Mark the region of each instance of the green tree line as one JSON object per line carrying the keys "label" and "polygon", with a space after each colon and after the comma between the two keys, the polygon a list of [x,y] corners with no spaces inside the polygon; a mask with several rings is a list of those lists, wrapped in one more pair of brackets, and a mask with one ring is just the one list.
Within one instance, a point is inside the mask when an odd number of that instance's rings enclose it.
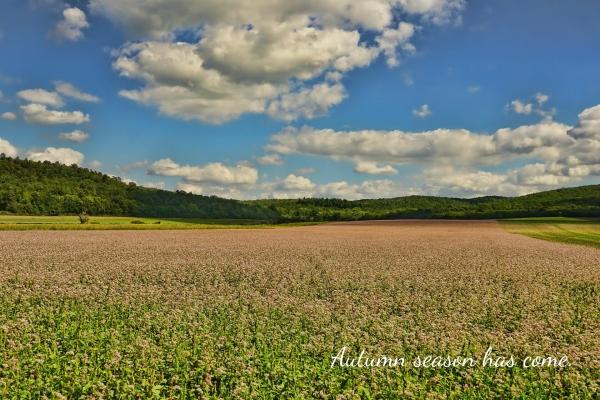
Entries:
{"label": "green tree line", "polygon": [[249,204],[234,200],[224,199],[213,196],[201,196],[179,191],[175,192],[141,187],[133,183],[126,184],[118,178],[73,165],[69,166],[46,161],[38,162],[22,159],[0,156],[0,211],[17,214],[38,215],[66,215],[84,212],[91,215],[132,216],[174,218],[226,218],[272,220],[279,218],[274,211],[258,204]]}
{"label": "green tree line", "polygon": [[517,197],[505,197],[491,196],[468,199],[427,196],[412,196],[383,199],[370,199],[351,201],[346,200],[309,198],[285,200],[258,200],[254,202],[276,211],[282,221],[326,221],[413,218],[499,219],[504,218],[555,216],[588,217],[600,217],[600,184],[573,188],[567,188],[543,192]]}
{"label": "green tree line", "polygon": [[127,184],[114,177],[74,165],[68,166],[57,163],[32,161],[0,155],[0,212],[33,215],[67,215],[85,212],[91,215],[131,216],[173,218],[228,218],[251,219],[286,222],[305,221],[329,221],[408,218],[461,218],[472,219],[550,216],[600,217],[600,185],[594,185],[548,191],[517,197],[500,197],[494,196],[469,199],[426,196],[412,196],[382,199],[349,200],[317,198],[287,199],[269,199],[246,201],[224,199],[214,196],[202,196],[180,191],[175,192],[141,187],[131,183]]}

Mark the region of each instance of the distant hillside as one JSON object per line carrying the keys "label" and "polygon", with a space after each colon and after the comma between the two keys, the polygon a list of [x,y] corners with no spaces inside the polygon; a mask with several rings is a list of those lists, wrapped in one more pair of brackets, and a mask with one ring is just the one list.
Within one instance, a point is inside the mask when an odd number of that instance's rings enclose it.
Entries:
{"label": "distant hillside", "polygon": [[84,168],[47,162],[37,162],[0,156],[0,212],[35,215],[56,215],[75,214],[85,211],[92,215],[103,215],[178,218],[236,218],[287,221],[323,221],[406,218],[501,218],[543,216],[569,216],[600,217],[600,185],[560,189],[513,198],[493,196],[468,199],[427,196],[411,196],[395,198],[350,201],[338,199],[313,199],[240,201],[223,199],[213,196],[199,196],[179,191],[175,192],[140,187],[134,184],[125,184],[119,179]]}
{"label": "distant hillside", "polygon": [[468,199],[425,196],[413,196],[385,199],[359,200],[353,201],[333,199],[260,200],[255,202],[277,211],[281,219],[291,221],[352,220],[375,219],[416,218],[450,218],[483,219],[508,218],[540,216],[565,216],[600,217],[600,185],[576,187],[548,191],[514,198],[490,196]]}
{"label": "distant hillside", "polygon": [[233,200],[222,199],[214,196],[201,196],[180,192],[176,192],[140,187],[132,183],[126,184],[119,179],[97,172],[75,166],[67,166],[57,163],[31,161],[0,156],[0,212],[35,215],[54,215],[77,214],[83,211],[93,215],[131,216],[177,218],[233,218],[273,220],[278,217],[274,211],[256,204],[248,204]]}

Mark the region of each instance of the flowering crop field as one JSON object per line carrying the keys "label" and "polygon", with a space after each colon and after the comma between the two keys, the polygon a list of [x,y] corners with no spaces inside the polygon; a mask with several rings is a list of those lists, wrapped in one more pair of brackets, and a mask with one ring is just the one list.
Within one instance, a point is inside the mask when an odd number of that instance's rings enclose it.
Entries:
{"label": "flowering crop field", "polygon": [[[595,398],[600,390],[600,249],[546,241],[510,233],[493,221],[392,221],[330,224],[277,229],[121,231],[0,231],[0,398],[240,398],[340,398],[504,398]],[[406,358],[406,365],[366,365],[365,359],[383,356]],[[473,358],[476,365],[450,365],[442,360]],[[538,365],[551,357],[568,360],[565,365]],[[478,363],[490,347],[494,366]],[[335,361],[343,350],[347,359]]]}

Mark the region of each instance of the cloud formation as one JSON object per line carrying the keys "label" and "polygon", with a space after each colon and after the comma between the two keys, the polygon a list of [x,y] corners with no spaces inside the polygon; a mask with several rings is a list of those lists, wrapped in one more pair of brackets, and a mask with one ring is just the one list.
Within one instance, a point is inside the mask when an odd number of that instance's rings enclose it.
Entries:
{"label": "cloud formation", "polygon": [[532,113],[533,109],[533,104],[531,103],[524,103],[520,100],[516,99],[518,100],[515,100],[511,101],[510,105],[513,111],[518,114],[528,115]]}
{"label": "cloud formation", "polygon": [[11,157],[15,157],[19,154],[18,153],[17,149],[8,141],[4,139],[0,138],[0,154],[4,154],[6,156]]}
{"label": "cloud formation", "polygon": [[75,131],[59,133],[58,138],[62,140],[76,142],[76,143],[80,143],[84,142],[89,138],[89,134],[81,130],[73,130]]}
{"label": "cloud formation", "polygon": [[50,110],[45,106],[47,105],[32,103],[20,107],[27,122],[41,124],[82,124],[90,121],[89,115],[79,111],[64,111]]}
{"label": "cloud formation", "polygon": [[463,165],[476,164],[493,165],[521,155],[530,155],[544,157],[551,157],[555,155],[548,148],[571,143],[572,139],[567,134],[568,126],[554,122],[542,122],[535,125],[523,126],[513,129],[501,129],[492,135],[475,133],[464,129],[440,129],[422,132],[386,131],[365,130],[361,131],[335,131],[330,129],[298,128],[288,128],[281,132],[272,136],[271,143],[266,146],[267,151],[282,154],[305,154],[325,156],[334,159],[346,159],[361,161],[402,164],[442,163]]}
{"label": "cloud formation", "polygon": [[526,115],[536,114],[547,120],[552,120],[552,119],[556,113],[556,109],[552,108],[549,109],[543,108],[550,98],[550,96],[542,92],[538,92],[532,96],[531,101],[523,101],[519,99],[516,99],[510,102],[507,108],[517,114]]}
{"label": "cloud formation", "polygon": [[294,174],[290,174],[281,182],[280,187],[285,190],[289,190],[302,191],[309,190],[315,187],[315,184],[311,182],[308,178],[302,176],[298,176]]}
{"label": "cloud formation", "polygon": [[158,182],[145,182],[140,184],[140,186],[153,189],[164,189],[165,187],[165,182],[160,181]]}
{"label": "cloud formation", "polygon": [[210,163],[204,166],[182,165],[176,163],[168,157],[155,162],[148,168],[148,174],[153,175],[179,177],[183,178],[187,183],[206,183],[232,185],[252,185],[256,183],[258,179],[258,173],[256,169],[246,165],[240,164],[233,166],[227,165],[220,163]]}
{"label": "cloud formation", "polygon": [[[254,168],[241,164],[230,166],[219,163],[213,163],[202,166],[179,165],[168,159],[163,159],[152,164],[148,170],[148,175],[170,176],[179,177],[183,180],[176,184],[176,189],[191,193],[203,195],[214,195],[227,198],[247,199],[258,198],[289,198],[312,197],[331,197],[353,199],[398,195],[402,193],[400,184],[387,180],[375,180],[352,183],[341,181],[318,184],[303,176],[295,174],[289,174],[283,179],[274,181],[258,182],[258,172]],[[315,171],[305,171],[309,173]]]}
{"label": "cloud formation", "polygon": [[64,102],[59,94],[42,89],[28,89],[17,92],[17,96],[21,99],[31,103],[41,104],[47,106],[60,107],[64,106]]}
{"label": "cloud formation", "polygon": [[417,109],[412,110],[412,114],[416,117],[421,118],[426,118],[431,115],[431,111],[428,104],[424,104]]}
{"label": "cloud formation", "polygon": [[284,162],[282,158],[277,154],[268,154],[257,158],[256,161],[261,165],[283,165]]}
{"label": "cloud formation", "polygon": [[269,182],[262,184],[260,188],[262,191],[258,197],[275,198],[279,198],[283,199],[308,197],[356,199],[388,197],[397,196],[408,192],[402,188],[400,184],[387,180],[369,180],[356,183],[350,183],[346,181],[340,181],[318,184],[305,177],[292,174],[287,176],[284,180],[276,182]]}
{"label": "cloud formation", "polygon": [[41,124],[80,124],[91,121],[89,115],[79,111],[61,111],[49,109],[49,108],[61,108],[65,105],[65,101],[61,95],[81,101],[98,103],[100,98],[84,92],[67,82],[57,81],[55,84],[56,91],[49,91],[41,88],[35,89],[28,89],[17,92],[17,97],[29,103],[20,107],[23,113],[26,122]]}
{"label": "cloud formation", "polygon": [[585,139],[597,141],[600,140],[600,105],[596,105],[581,112],[578,117],[579,120],[577,126],[572,129],[567,133],[574,139]]}
{"label": "cloud formation", "polygon": [[0,118],[7,121],[13,121],[17,119],[17,117],[15,113],[11,112],[5,112],[1,114]]}
{"label": "cloud formation", "polygon": [[[161,113],[186,120],[199,120],[211,123],[222,123],[249,113],[264,114],[287,121],[299,118],[313,118],[323,114],[348,96],[341,80],[349,71],[368,66],[381,54],[391,67],[398,65],[403,54],[410,55],[416,50],[410,42],[417,29],[415,22],[401,21],[399,16],[404,15],[423,24],[442,24],[457,20],[465,5],[464,0],[369,0],[358,2],[347,0],[272,1],[210,0],[201,2],[190,0],[158,0],[151,2],[140,0],[91,0],[90,9],[96,14],[105,16],[123,26],[137,42],[129,42],[116,52],[113,66],[121,75],[141,82],[141,88],[121,92],[122,96],[134,101],[157,107]],[[187,31],[194,40],[180,41],[177,35]]]}
{"label": "cloud formation", "polygon": [[[266,148],[268,156],[295,154],[319,156],[335,161],[355,162],[354,172],[365,174],[394,175],[403,173],[403,167],[409,166],[410,176],[403,174],[400,180],[381,179],[358,182],[339,181],[318,183],[305,176],[309,171],[291,173],[282,179],[259,181],[256,169],[243,165],[227,166],[217,163],[204,166],[181,166],[168,159],[158,161],[151,166],[150,173],[184,178],[177,187],[182,190],[208,195],[212,194],[235,198],[272,197],[276,198],[333,197],[352,199],[391,197],[412,194],[432,194],[465,197],[488,195],[520,195],[577,183],[591,177],[600,176],[600,105],[581,111],[577,125],[573,127],[553,121],[543,120],[536,124],[500,129],[491,134],[473,132],[463,129],[440,129],[422,132],[384,131],[338,131],[308,127],[288,128],[273,136]],[[247,175],[240,167],[252,169],[251,179],[232,178]]]}
{"label": "cloud formation", "polygon": [[54,82],[56,92],[66,97],[69,97],[81,101],[88,102],[97,103],[101,100],[98,97],[82,91],[70,83],[61,81]]}
{"label": "cloud formation", "polygon": [[89,25],[85,13],[80,9],[76,7],[71,7],[63,10],[62,15],[63,19],[58,22],[55,28],[55,34],[60,40],[78,41],[84,37],[83,30],[89,27]]}
{"label": "cloud formation", "polygon": [[[600,175],[600,105],[581,111],[577,125],[573,127],[545,119],[535,125],[525,125],[514,128],[502,128],[492,134],[478,133],[462,129],[452,130],[444,129],[422,132],[382,131],[336,131],[328,129],[300,128],[288,128],[272,137],[265,150],[279,154],[299,154],[320,156],[335,160],[350,160],[356,163],[355,171],[365,173],[392,173],[403,165],[417,165],[421,167],[422,191],[426,193],[450,193],[458,195],[523,194],[578,182],[585,178]],[[521,167],[510,167],[510,162],[520,161]]]}
{"label": "cloud formation", "polygon": [[363,161],[359,161],[356,165],[354,171],[358,173],[366,174],[379,175],[393,175],[399,173],[396,169],[390,165],[386,165],[380,166],[377,162]]}
{"label": "cloud formation", "polygon": [[78,165],[82,165],[84,160],[84,155],[79,152],[69,148],[61,148],[49,147],[44,150],[37,151],[33,150],[28,152],[26,155],[27,158],[34,161],[43,161],[58,162],[67,165],[77,164]]}
{"label": "cloud formation", "polygon": [[457,196],[506,195],[519,195],[578,183],[584,179],[600,175],[600,105],[581,111],[577,125],[573,127],[545,119],[536,124],[500,129],[490,134],[475,132],[464,129],[441,129],[419,132],[365,130],[361,131],[340,131],[307,127],[299,128],[289,127],[271,137],[263,164],[278,161],[280,155],[298,154],[324,157],[333,161],[353,162],[356,173],[378,175],[398,175],[404,172],[403,167],[410,166],[411,176],[403,174],[401,180],[382,179],[359,182],[342,181],[321,183],[315,182],[305,176],[310,170],[292,173],[280,180],[259,182],[257,170],[244,164],[229,166],[217,163],[200,166],[179,165],[168,159],[159,160],[150,166],[149,173],[157,175],[182,177],[178,188],[196,193],[221,195],[236,198],[274,197],[281,198],[312,197],[339,197],[353,199],[372,197],[388,197],[411,194],[433,194]]}
{"label": "cloud formation", "polygon": [[258,0],[251,2],[239,0],[206,0],[201,2],[194,0],[157,0],[150,2],[143,0],[91,0],[90,7],[93,12],[104,15],[125,27],[132,37],[141,37],[162,38],[171,36],[176,28],[194,28],[202,23],[211,25],[218,24],[241,25],[266,21],[285,21],[295,18],[301,18],[308,14],[316,16],[318,23],[329,26],[335,26],[345,22],[372,30],[382,30],[392,22],[394,9],[423,18],[429,22],[444,24],[452,22],[459,17],[465,6],[465,0],[367,0],[360,2],[348,0],[325,0],[287,1]]}

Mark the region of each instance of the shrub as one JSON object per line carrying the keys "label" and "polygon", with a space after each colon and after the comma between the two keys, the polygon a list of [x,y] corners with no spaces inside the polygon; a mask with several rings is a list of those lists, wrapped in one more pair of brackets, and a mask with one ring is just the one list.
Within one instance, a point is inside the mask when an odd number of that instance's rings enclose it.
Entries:
{"label": "shrub", "polygon": [[79,214],[79,220],[81,224],[85,224],[89,223],[89,217],[86,212],[83,212]]}

